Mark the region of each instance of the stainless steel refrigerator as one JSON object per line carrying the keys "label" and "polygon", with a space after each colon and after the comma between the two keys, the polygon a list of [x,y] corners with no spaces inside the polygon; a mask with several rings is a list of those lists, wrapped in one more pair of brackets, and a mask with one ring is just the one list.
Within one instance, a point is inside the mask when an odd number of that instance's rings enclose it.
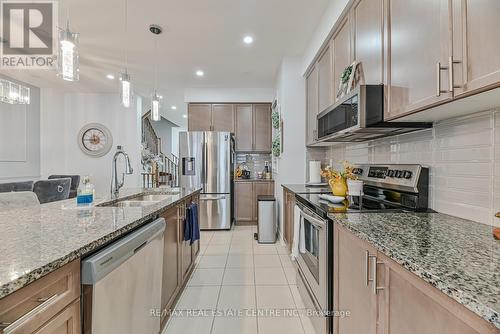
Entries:
{"label": "stainless steel refrigerator", "polygon": [[228,132],[180,132],[179,137],[180,187],[202,188],[199,211],[200,215],[200,230],[230,229],[232,221],[233,191],[234,137]]}

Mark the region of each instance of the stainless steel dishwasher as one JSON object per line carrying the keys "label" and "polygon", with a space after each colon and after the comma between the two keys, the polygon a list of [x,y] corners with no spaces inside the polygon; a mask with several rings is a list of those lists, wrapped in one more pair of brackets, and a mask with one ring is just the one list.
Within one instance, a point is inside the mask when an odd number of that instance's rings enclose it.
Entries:
{"label": "stainless steel dishwasher", "polygon": [[129,234],[82,261],[83,317],[83,324],[84,334],[134,334],[138,333],[151,334],[157,334],[160,329],[160,318],[152,315],[152,310],[161,309],[161,287],[163,255],[163,234],[165,227],[165,220],[161,218],[150,223]]}

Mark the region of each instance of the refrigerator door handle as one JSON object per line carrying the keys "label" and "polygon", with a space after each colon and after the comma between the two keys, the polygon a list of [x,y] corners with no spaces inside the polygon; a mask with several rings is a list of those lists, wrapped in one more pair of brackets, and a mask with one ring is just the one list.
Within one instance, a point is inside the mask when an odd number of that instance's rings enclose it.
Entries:
{"label": "refrigerator door handle", "polygon": [[202,145],[202,162],[201,179],[201,183],[203,188],[205,188],[206,178],[206,170],[205,166],[206,160],[206,142],[203,142]]}

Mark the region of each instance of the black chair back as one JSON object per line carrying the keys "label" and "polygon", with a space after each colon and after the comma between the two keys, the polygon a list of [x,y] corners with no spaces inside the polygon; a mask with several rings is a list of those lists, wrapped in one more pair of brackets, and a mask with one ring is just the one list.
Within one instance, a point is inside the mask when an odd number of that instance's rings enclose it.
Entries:
{"label": "black chair back", "polygon": [[80,175],[51,175],[47,178],[50,179],[71,178],[71,182],[69,198],[75,198],[77,195],[77,190],[79,186],[80,182]]}
{"label": "black chair back", "polygon": [[31,191],[32,191],[33,187],[33,181],[24,181],[22,182],[16,182],[4,183],[0,184],[0,193],[9,192]]}
{"label": "black chair back", "polygon": [[46,203],[62,200],[68,199],[70,191],[71,183],[71,178],[58,178],[60,179],[42,180],[35,182],[33,187],[33,191],[37,196],[41,204]]}

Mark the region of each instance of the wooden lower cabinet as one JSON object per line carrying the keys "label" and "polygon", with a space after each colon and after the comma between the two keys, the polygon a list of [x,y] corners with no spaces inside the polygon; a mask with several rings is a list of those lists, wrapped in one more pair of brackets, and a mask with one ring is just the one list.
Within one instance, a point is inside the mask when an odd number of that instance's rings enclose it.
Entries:
{"label": "wooden lower cabinet", "polygon": [[253,182],[239,181],[235,183],[234,187],[235,205],[234,203],[235,211],[235,220],[238,222],[249,222],[253,220],[253,186]]}
{"label": "wooden lower cabinet", "polygon": [[235,184],[235,218],[236,222],[256,224],[257,220],[258,209],[257,197],[260,195],[274,195],[274,181],[237,181]]}
{"label": "wooden lower cabinet", "polygon": [[[58,314],[80,297],[80,260],[75,260],[58,269],[0,300],[0,333],[5,332],[11,334],[34,333],[41,329],[41,327],[49,324],[54,318]],[[78,311],[77,317],[72,317],[72,321],[80,323],[80,315]],[[40,333],[49,333],[46,329]],[[80,333],[79,327],[77,332],[70,333]],[[55,333],[67,333],[61,331]]]}
{"label": "wooden lower cabinet", "polygon": [[283,202],[284,200],[283,209],[283,238],[289,249],[291,250],[293,240],[294,232],[294,220],[295,198],[295,194],[283,187]]}
{"label": "wooden lower cabinet", "polygon": [[80,299],[78,299],[53,318],[33,334],[76,334],[81,332],[80,307]]}
{"label": "wooden lower cabinet", "polygon": [[350,316],[346,317],[336,317],[337,329],[336,333],[355,333],[376,334],[376,296],[372,293],[369,275],[369,262],[371,262],[370,256],[376,256],[376,250],[365,242],[349,233],[339,228],[337,242],[333,244],[335,248],[334,253],[334,270],[335,284],[337,284],[337,293],[334,293],[338,310],[350,311]]}
{"label": "wooden lower cabinet", "polygon": [[[178,274],[179,270],[179,256],[178,237],[179,230],[178,211],[178,207],[172,207],[160,215],[166,220],[166,226],[164,234],[164,246],[163,267],[161,301],[161,310],[169,310],[174,302],[177,292],[181,285],[181,281]],[[167,314],[162,311],[161,318],[161,324],[163,325],[167,318]]]}
{"label": "wooden lower cabinet", "polygon": [[[404,268],[343,227],[336,225],[334,235],[334,301],[336,309],[349,311],[351,316],[343,318],[334,318],[334,332],[340,334],[366,333],[387,334],[489,334],[498,333],[498,329],[437,289]],[[373,289],[376,282],[377,290]]]}

